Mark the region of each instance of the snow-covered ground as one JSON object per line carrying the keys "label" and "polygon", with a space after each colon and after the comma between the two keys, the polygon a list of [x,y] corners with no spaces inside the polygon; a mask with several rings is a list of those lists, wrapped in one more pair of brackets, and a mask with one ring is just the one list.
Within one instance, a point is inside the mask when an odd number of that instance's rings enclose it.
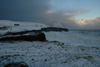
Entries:
{"label": "snow-covered ground", "polygon": [[29,67],[100,67],[100,47],[93,47],[77,46],[70,46],[69,44],[65,44],[57,42],[41,42],[35,41],[37,42],[20,42],[4,43],[0,43],[0,67],[3,67],[5,64],[15,62],[23,62],[27,63]]}
{"label": "snow-covered ground", "polygon": [[[4,67],[4,65],[9,64],[7,63],[20,62],[25,62],[30,67],[100,67],[100,32],[94,31],[93,32],[87,31],[71,31],[67,32],[44,32],[48,41],[46,42],[32,41],[34,42],[23,41],[1,42],[0,43],[0,67]],[[47,27],[47,25],[38,23],[18,22],[8,21],[2,20],[4,21],[0,21],[0,27],[6,26],[10,27],[8,29],[4,30],[0,30],[0,35],[2,35],[8,32],[18,32],[28,30],[37,30],[42,28],[43,27]],[[20,24],[20,26],[14,26],[14,24]]]}
{"label": "snow-covered ground", "polygon": [[[0,35],[2,35],[8,32],[17,32],[29,30],[38,30],[44,27],[49,27],[47,25],[39,23],[33,22],[18,22],[5,20],[0,20],[0,27],[1,27],[5,26],[9,28],[6,30],[0,30]],[[19,26],[15,26],[14,24],[19,24]]]}

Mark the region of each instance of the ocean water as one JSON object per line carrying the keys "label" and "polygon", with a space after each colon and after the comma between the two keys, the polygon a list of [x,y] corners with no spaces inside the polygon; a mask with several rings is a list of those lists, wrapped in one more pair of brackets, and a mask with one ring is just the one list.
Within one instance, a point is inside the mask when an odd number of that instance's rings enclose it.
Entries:
{"label": "ocean water", "polygon": [[57,41],[62,42],[69,45],[80,46],[80,45],[85,46],[100,46],[100,30],[71,30],[73,31],[63,32],[45,32],[47,40],[50,41]]}
{"label": "ocean water", "polygon": [[100,37],[100,30],[75,30],[72,32],[74,32],[78,33],[82,35],[89,36]]}

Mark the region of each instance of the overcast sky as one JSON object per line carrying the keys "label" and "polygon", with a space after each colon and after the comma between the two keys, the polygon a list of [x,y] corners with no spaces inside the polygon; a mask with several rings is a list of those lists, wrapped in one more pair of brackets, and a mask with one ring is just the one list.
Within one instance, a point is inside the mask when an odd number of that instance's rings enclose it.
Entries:
{"label": "overcast sky", "polygon": [[0,0],[0,20],[5,20],[20,21],[37,22],[42,23],[49,24],[47,25],[53,26],[53,24],[60,24],[65,27],[72,29],[100,29],[100,0]]}

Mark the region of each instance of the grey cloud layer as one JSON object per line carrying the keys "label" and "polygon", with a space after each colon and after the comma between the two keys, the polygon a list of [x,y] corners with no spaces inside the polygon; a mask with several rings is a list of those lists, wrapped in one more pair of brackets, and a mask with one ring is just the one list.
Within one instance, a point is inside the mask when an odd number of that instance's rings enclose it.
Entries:
{"label": "grey cloud layer", "polygon": [[45,12],[46,11],[48,10],[48,4],[49,0],[0,0],[0,20],[3,20],[1,19],[5,20],[9,20],[22,21],[37,21],[41,20],[41,17],[42,19]]}
{"label": "grey cloud layer", "polygon": [[[6,20],[21,21],[25,21],[38,22],[47,24],[51,26],[53,26],[53,24],[58,23],[60,23],[65,27],[72,29],[92,29],[90,28],[100,29],[100,21],[96,22],[98,21],[92,21],[97,23],[95,23],[91,25],[92,20],[89,24],[87,24],[82,26],[81,25],[76,23],[77,22],[78,22],[75,17],[75,15],[80,14],[85,12],[87,11],[81,10],[68,10],[56,11],[52,12],[54,11],[50,11],[50,6],[49,1],[51,0],[0,0],[0,20]],[[88,21],[86,22],[88,23]]]}

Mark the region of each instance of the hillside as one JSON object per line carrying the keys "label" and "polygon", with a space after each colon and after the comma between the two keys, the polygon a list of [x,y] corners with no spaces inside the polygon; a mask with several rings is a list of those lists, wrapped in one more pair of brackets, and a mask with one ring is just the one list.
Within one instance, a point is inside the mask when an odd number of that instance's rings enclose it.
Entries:
{"label": "hillside", "polygon": [[15,32],[25,31],[29,30],[27,31],[34,30],[40,30],[41,28],[48,27],[47,25],[39,23],[33,22],[17,22],[5,20],[0,20],[0,28],[5,27],[7,28],[3,30],[1,28],[0,32],[1,30],[0,35],[2,35],[8,32]]}

